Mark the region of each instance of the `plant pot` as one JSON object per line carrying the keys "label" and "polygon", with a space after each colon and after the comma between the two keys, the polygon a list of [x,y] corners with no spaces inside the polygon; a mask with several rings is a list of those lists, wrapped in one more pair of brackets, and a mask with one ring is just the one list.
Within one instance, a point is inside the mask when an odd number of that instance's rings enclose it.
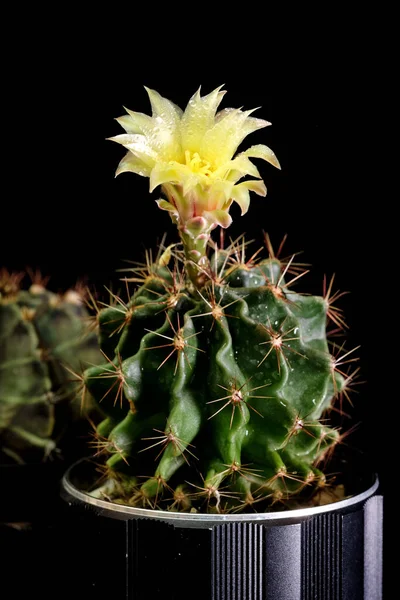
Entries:
{"label": "plant pot", "polygon": [[93,475],[93,467],[89,461],[80,461],[68,470],[62,481],[62,496],[67,502],[66,536],[74,543],[74,554],[70,568],[78,580],[82,597],[148,600],[202,597],[207,600],[379,600],[382,596],[382,533],[383,499],[378,490],[377,476],[353,477],[353,494],[344,500],[318,507],[273,512],[229,515],[180,513],[135,508],[93,498],[85,491]]}

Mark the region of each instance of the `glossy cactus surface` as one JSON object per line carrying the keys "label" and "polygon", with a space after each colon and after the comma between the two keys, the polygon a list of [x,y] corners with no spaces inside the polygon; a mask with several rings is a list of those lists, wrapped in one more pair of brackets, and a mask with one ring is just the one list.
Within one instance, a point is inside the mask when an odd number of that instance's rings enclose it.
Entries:
{"label": "glossy cactus surface", "polygon": [[100,338],[108,360],[104,365],[86,370],[86,386],[108,416],[97,429],[97,452],[107,454],[105,469],[107,484],[97,492],[135,505],[204,510],[205,506],[243,508],[258,502],[274,503],[301,491],[323,486],[325,479],[320,467],[340,438],[339,431],[329,427],[326,416],[334,399],[343,393],[347,383],[335,358],[331,356],[326,338],[326,325],[333,308],[326,298],[295,293],[290,284],[301,276],[292,260],[283,264],[275,257],[245,262],[234,244],[226,250],[216,250],[204,272],[204,286],[194,294],[185,287],[185,275],[177,254],[173,267],[166,266],[164,254],[133,281],[143,276],[143,282],[127,303],[120,301],[99,313]]}

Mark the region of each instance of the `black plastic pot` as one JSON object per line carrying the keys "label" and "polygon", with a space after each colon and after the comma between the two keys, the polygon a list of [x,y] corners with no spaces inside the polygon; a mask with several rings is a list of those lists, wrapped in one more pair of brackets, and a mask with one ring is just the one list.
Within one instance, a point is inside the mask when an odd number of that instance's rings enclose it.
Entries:
{"label": "black plastic pot", "polygon": [[141,600],[200,598],[207,600],[382,600],[382,535],[383,499],[378,490],[377,477],[363,477],[355,494],[342,501],[322,506],[297,510],[263,513],[227,515],[177,513],[142,509],[114,504],[91,497],[85,491],[92,467],[89,462],[81,461],[67,471],[62,483],[62,496],[67,502],[67,536],[75,549],[69,572],[75,573],[82,598],[105,598]]}

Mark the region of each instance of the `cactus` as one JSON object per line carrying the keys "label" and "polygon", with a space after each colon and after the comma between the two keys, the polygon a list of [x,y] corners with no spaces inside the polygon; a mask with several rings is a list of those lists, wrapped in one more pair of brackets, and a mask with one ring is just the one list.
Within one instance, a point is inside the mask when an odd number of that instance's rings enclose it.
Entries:
{"label": "cactus", "polygon": [[3,268],[0,272],[0,449],[4,462],[35,462],[47,457],[56,450],[57,442],[73,419],[80,417],[81,408],[79,400],[80,374],[89,364],[98,364],[103,358],[100,353],[95,332],[87,332],[88,313],[83,302],[83,296],[79,289],[66,291],[62,296],[46,289],[39,277],[28,290],[20,289],[24,274],[10,274]]}
{"label": "cactus", "polygon": [[[245,136],[269,123],[240,110],[228,109],[215,113],[223,94],[219,88],[207,96],[193,95],[184,113],[154,91],[148,90],[154,116],[130,112],[118,120],[128,133],[112,139],[129,149],[116,172],[132,171],[150,178],[151,191],[160,183],[166,199],[158,200],[159,207],[168,211],[179,232],[180,242],[167,247],[162,245],[154,262],[148,252],[145,266],[134,268],[125,281],[140,285],[126,302],[116,296],[114,305],[102,309],[98,315],[100,343],[108,362],[85,371],[85,385],[107,416],[95,431],[96,456],[104,455],[103,479],[90,493],[115,501],[148,508],[162,508],[175,511],[219,511],[258,510],[323,489],[326,484],[323,466],[342,437],[338,429],[329,425],[328,416],[335,400],[348,395],[353,376],[345,372],[350,353],[331,356],[326,336],[327,323],[332,320],[339,329],[346,327],[341,310],[334,305],[340,293],[332,294],[332,282],[322,297],[295,293],[292,287],[306,272],[294,257],[282,261],[274,252],[268,235],[264,237],[269,256],[261,259],[259,250],[248,258],[243,236],[226,247],[213,241],[210,233],[219,225],[226,229],[231,221],[228,209],[235,200],[246,213],[249,203],[249,190],[265,195],[265,186],[249,157],[262,158],[279,168],[274,152],[260,144],[231,158]],[[236,183],[246,174],[258,179]]]}

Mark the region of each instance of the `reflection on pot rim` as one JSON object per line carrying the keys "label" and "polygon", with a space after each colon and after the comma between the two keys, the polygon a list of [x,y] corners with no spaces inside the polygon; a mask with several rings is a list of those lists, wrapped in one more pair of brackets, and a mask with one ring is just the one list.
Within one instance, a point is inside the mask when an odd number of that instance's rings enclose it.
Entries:
{"label": "reflection on pot rim", "polygon": [[290,521],[300,520],[314,515],[347,510],[358,504],[363,503],[376,493],[379,487],[378,475],[375,475],[374,483],[362,492],[355,495],[348,496],[346,499],[319,506],[263,513],[219,514],[176,512],[147,509],[118,504],[92,497],[89,493],[81,491],[71,482],[72,470],[84,466],[85,458],[69,468],[61,481],[63,499],[70,503],[80,503],[88,504],[98,509],[100,514],[117,519],[149,518],[166,521],[177,526],[201,527],[221,524],[225,522]]}

